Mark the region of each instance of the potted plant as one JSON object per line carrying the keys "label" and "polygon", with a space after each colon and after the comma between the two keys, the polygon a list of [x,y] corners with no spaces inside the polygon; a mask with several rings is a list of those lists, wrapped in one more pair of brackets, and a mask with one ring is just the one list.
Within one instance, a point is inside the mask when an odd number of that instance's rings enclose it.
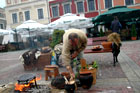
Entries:
{"label": "potted plant", "polygon": [[131,40],[136,40],[137,36],[137,34],[135,24],[132,25],[131,34]]}
{"label": "potted plant", "polygon": [[[78,77],[82,79],[80,80],[81,82],[83,78],[84,80],[85,78],[91,80],[92,80],[92,82],[90,82],[87,88],[90,88],[91,85],[94,84],[92,85],[96,84],[96,74],[98,66],[97,62],[95,61],[94,61],[90,64],[86,64],[86,61],[84,60],[79,60],[81,61],[80,64],[81,62],[80,73],[80,77]],[[92,79],[93,77],[93,80]]]}

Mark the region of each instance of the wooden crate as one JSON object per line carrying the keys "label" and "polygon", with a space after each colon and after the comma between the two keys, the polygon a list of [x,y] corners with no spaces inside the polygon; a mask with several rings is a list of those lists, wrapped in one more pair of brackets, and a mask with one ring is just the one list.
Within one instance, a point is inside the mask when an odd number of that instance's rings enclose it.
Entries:
{"label": "wooden crate", "polygon": [[23,64],[25,70],[26,70],[30,71],[35,69],[39,70],[43,70],[45,66],[46,65],[50,65],[51,63],[51,52],[47,53],[42,53],[39,57],[36,63],[33,64],[32,62],[30,65],[27,65]]}

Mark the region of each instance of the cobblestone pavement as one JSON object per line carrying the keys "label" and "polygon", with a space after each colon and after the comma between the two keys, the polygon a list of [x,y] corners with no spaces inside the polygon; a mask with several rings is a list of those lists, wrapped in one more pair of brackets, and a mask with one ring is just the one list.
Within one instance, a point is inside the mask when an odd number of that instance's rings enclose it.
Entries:
{"label": "cobblestone pavement", "polygon": [[[140,87],[139,89],[140,83],[140,48],[139,50],[140,44],[140,40],[135,40],[137,41],[131,41],[123,42],[121,49],[121,53],[119,55],[119,63],[116,64],[116,67],[113,67],[113,58],[112,53],[103,53],[89,54],[85,54],[84,56],[87,61],[87,63],[90,63],[95,60],[98,62],[99,66],[97,73],[97,77],[96,84],[92,86],[89,90],[85,90],[81,88],[77,88],[79,89],[75,92],[78,93],[140,93]],[[19,76],[25,73],[29,73],[42,74],[42,79],[43,81],[45,76],[43,70],[39,71],[24,71],[24,69],[22,63],[19,61],[18,56],[25,52],[25,50],[22,51],[19,51],[3,53],[0,53],[0,85],[5,84],[11,82],[16,82]],[[62,72],[66,70],[60,67],[60,72]],[[86,47],[89,48],[91,47]]]}
{"label": "cobblestone pavement", "polygon": [[25,52],[26,51],[28,50],[23,50],[21,51],[16,51],[8,52],[0,53],[0,85],[6,84],[10,82],[16,82],[19,77],[20,76],[26,73],[42,74],[43,80],[44,78],[44,71],[40,70],[42,71],[24,71],[23,65],[21,61],[19,60],[19,56]]}
{"label": "cobblestone pavement", "polygon": [[140,40],[136,40],[138,41],[131,41],[131,43],[129,42],[124,42],[121,49],[125,52],[125,54],[131,58],[136,64],[140,66]]}
{"label": "cobblestone pavement", "polygon": [[[140,87],[139,89],[140,83],[140,49],[139,50],[140,44],[140,40],[135,40],[137,41],[128,41],[122,42],[121,53],[120,52],[118,59],[119,57],[119,63],[114,67],[112,66],[113,64],[112,54],[108,53],[96,54],[85,55],[86,59],[90,62],[94,60],[98,60],[97,61],[99,65],[99,68],[97,74],[97,81],[96,85],[92,86],[92,88],[91,89],[87,91],[89,93],[140,93]],[[79,90],[85,93],[86,93],[87,92],[83,90]]]}

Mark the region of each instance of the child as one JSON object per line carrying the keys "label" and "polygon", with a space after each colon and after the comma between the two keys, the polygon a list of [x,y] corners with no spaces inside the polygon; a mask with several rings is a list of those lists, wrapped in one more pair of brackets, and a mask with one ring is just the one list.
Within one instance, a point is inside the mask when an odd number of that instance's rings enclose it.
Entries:
{"label": "child", "polygon": [[121,44],[120,35],[117,33],[115,32],[111,34],[108,36],[108,41],[112,42],[112,50],[113,56],[114,60],[113,58],[114,62],[114,67],[115,65],[115,63],[118,62],[118,57],[117,59],[119,52],[120,54],[120,48]]}

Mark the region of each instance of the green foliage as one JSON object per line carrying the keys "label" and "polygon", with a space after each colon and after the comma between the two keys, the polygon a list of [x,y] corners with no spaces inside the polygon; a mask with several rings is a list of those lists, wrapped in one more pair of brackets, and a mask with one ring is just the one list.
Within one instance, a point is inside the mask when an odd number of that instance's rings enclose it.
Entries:
{"label": "green foliage", "polygon": [[98,68],[98,65],[96,61],[94,61],[92,65],[93,68]]}
{"label": "green foliage", "polygon": [[137,35],[135,24],[132,25],[131,33],[131,37],[136,37]]}
{"label": "green foliage", "polygon": [[101,27],[100,29],[100,37],[104,36],[104,33]]}
{"label": "green foliage", "polygon": [[54,48],[55,46],[56,45],[60,43],[61,43],[61,42],[63,38],[63,34],[66,32],[63,30],[56,30],[58,29],[54,30],[52,37],[52,41],[50,45],[51,48]]}

